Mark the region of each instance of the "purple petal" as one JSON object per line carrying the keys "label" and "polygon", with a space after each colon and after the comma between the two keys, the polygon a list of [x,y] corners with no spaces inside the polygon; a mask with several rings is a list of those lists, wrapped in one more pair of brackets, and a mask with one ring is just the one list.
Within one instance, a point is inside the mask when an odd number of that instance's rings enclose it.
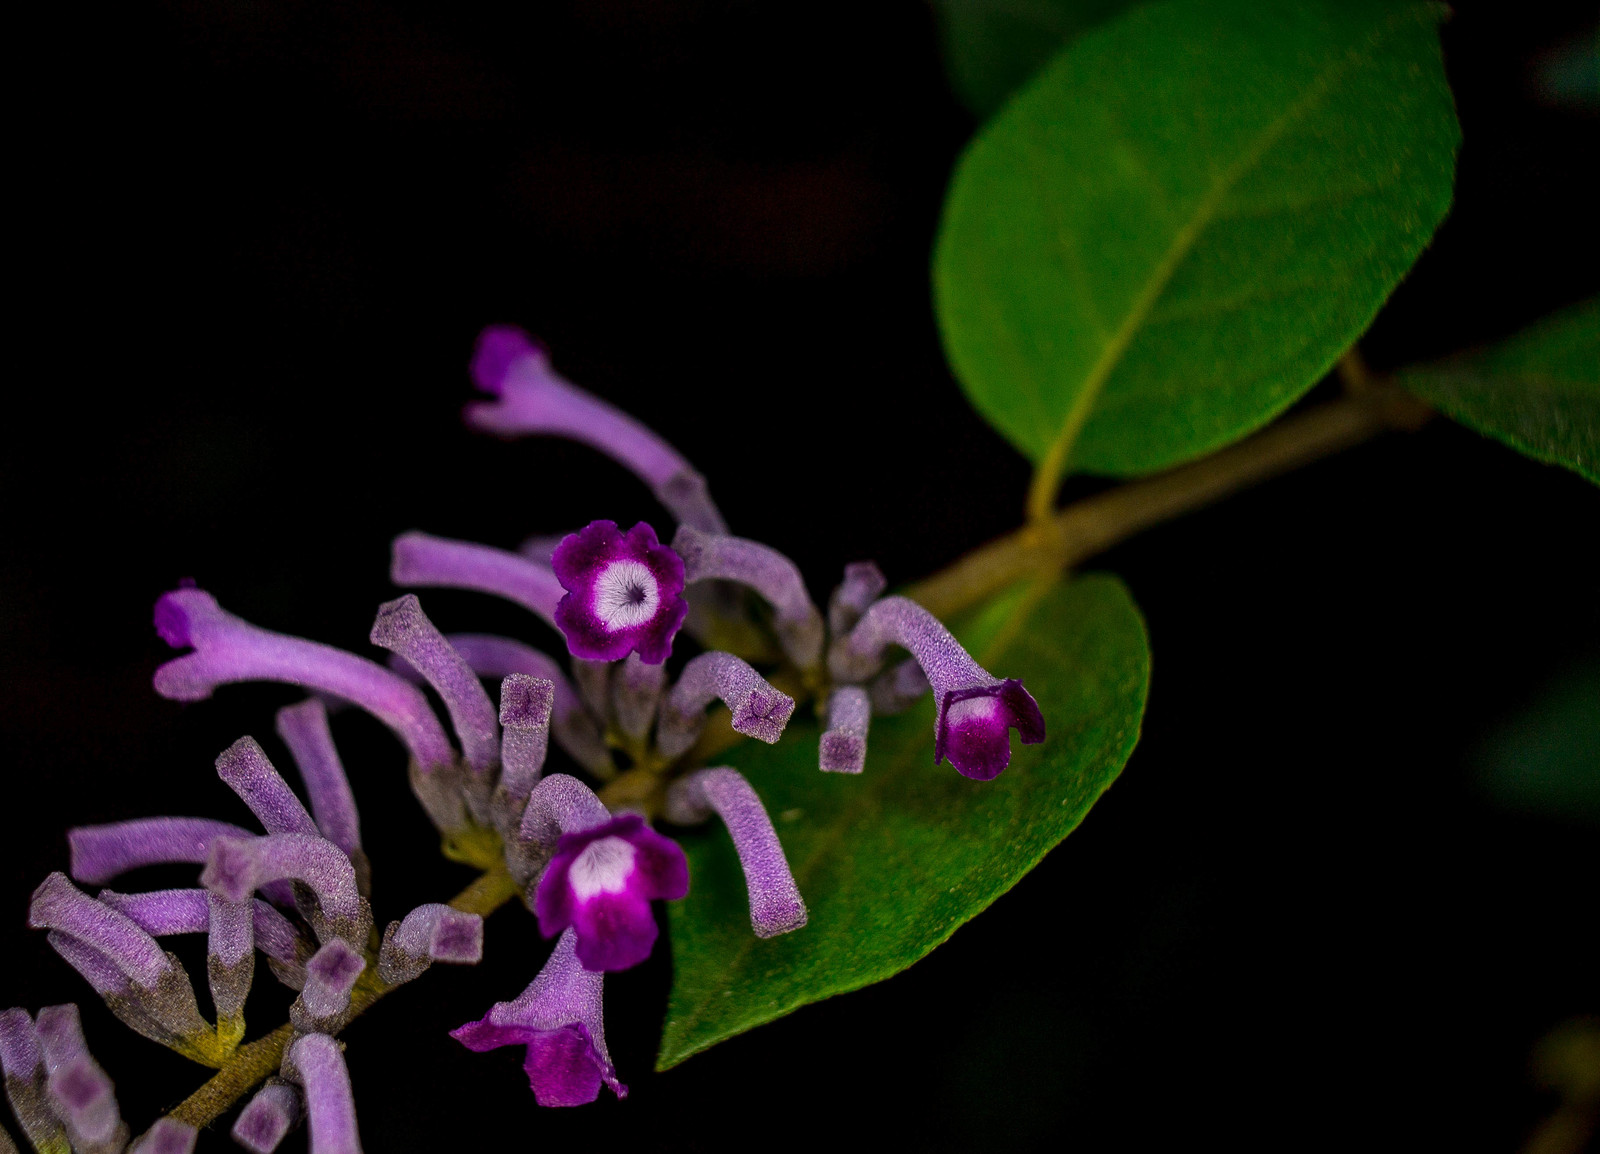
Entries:
{"label": "purple petal", "polygon": [[674,551],[660,544],[653,529],[642,521],[623,535],[613,521],[596,521],[564,539],[552,556],[552,567],[565,594],[556,606],[555,619],[575,657],[614,662],[635,651],[648,664],[661,664],[670,653],[672,641],[687,615],[688,606],[682,595],[684,585],[683,564]]}
{"label": "purple petal", "polygon": [[935,764],[947,756],[960,773],[975,780],[990,781],[1007,767],[1010,757],[1009,728],[1016,728],[1023,744],[1037,744],[1044,739],[1044,722],[1036,702],[1018,680],[1012,679],[994,685],[947,693],[942,700],[936,732]]}
{"label": "purple petal", "polygon": [[499,759],[499,732],[495,711],[478,677],[425,615],[416,596],[409,594],[381,605],[370,633],[370,641],[402,656],[412,667],[418,670],[444,701],[468,765],[479,773],[487,773]]}
{"label": "purple petal", "polygon": [[401,738],[417,763],[426,769],[450,765],[454,752],[425,698],[415,687],[373,662],[329,646],[261,629],[223,610],[208,592],[186,587],[163,595],[156,605],[157,632],[174,647],[192,646],[195,651],[162,665],[153,677],[156,690],[174,700],[189,701],[207,698],[218,685],[241,681],[277,681],[291,683],[353,701],[384,722]]}
{"label": "purple petal", "polygon": [[769,817],[757,794],[740,773],[726,767],[698,771],[676,782],[668,794],[668,820],[689,824],[715,812],[723,819],[739,857],[746,879],[752,925],[758,937],[766,938],[802,927],[807,919],[806,909]]}
{"label": "purple petal", "polygon": [[536,892],[534,905],[542,933],[549,938],[570,928],[575,931],[577,956],[586,969],[615,970],[629,968],[648,957],[658,933],[650,902],[658,899],[675,900],[687,895],[689,880],[686,860],[678,844],[650,829],[638,815],[626,815],[580,832],[564,834]]}

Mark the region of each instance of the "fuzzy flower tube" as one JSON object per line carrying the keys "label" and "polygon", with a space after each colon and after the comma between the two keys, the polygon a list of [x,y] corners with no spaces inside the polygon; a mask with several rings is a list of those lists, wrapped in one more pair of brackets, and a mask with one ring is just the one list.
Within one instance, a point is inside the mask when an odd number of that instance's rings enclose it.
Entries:
{"label": "fuzzy flower tube", "polygon": [[1043,742],[1046,728],[1037,703],[1017,679],[999,679],[980,667],[937,619],[916,603],[900,596],[878,600],[863,614],[854,629],[836,643],[830,655],[830,669],[840,682],[861,682],[875,675],[882,666],[885,652],[894,645],[910,652],[929,682],[936,696],[935,765],[948,756],[957,770],[970,779],[989,781],[1004,770],[1010,761],[1009,729],[1015,729],[1024,745]]}
{"label": "fuzzy flower tube", "polygon": [[555,611],[564,591],[551,568],[510,552],[475,543],[443,538],[413,531],[397,537],[392,544],[391,581],[402,587],[458,588],[491,594],[516,603],[558,628]]}
{"label": "fuzzy flower tube", "polygon": [[783,554],[763,543],[725,535],[708,533],[689,525],[681,526],[673,540],[673,548],[682,558],[686,582],[721,580],[744,585],[759,593],[773,608],[773,624],[785,653],[798,668],[810,669],[821,661],[825,632],[822,616],[810,599],[797,566]]}
{"label": "fuzzy flower tube", "polygon": [[348,1069],[338,1043],[326,1033],[308,1033],[298,1038],[287,1050],[284,1065],[285,1076],[298,1083],[302,1089],[310,1134],[310,1154],[362,1154]]}
{"label": "fuzzy flower tube", "polygon": [[704,726],[706,708],[719,698],[731,711],[734,731],[770,744],[776,744],[796,706],[795,700],[772,686],[745,661],[728,653],[713,652],[702,654],[688,662],[661,707],[656,744],[665,756],[675,758],[690,750]]}
{"label": "fuzzy flower tube", "polygon": [[678,521],[715,533],[727,532],[723,518],[711,500],[703,477],[663,439],[629,416],[566,381],[552,370],[547,351],[519,328],[493,325],[481,334],[469,370],[477,387],[497,400],[469,405],[465,413],[466,422],[474,428],[506,437],[550,434],[582,442],[608,455],[641,478]]}
{"label": "fuzzy flower tube", "polygon": [[275,729],[290,750],[308,794],[317,828],[322,835],[353,857],[361,852],[360,820],[355,800],[329,727],[326,707],[315,697],[304,702],[278,710]]}

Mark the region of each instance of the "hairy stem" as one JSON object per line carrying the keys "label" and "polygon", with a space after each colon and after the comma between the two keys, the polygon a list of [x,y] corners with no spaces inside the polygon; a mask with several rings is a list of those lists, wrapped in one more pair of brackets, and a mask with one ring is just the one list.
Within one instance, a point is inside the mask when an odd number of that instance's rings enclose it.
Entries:
{"label": "hairy stem", "polygon": [[[287,1022],[265,1036],[238,1048],[217,1073],[173,1110],[170,1117],[198,1128],[209,1125],[244,1097],[254,1086],[280,1069],[284,1052],[293,1037],[293,1028]],[[453,898],[449,905],[464,912],[487,916],[517,894],[517,887],[502,863],[490,868]],[[368,950],[368,967],[360,976],[351,997],[351,1018],[358,1016],[395,988],[378,977],[375,952]]]}
{"label": "hairy stem", "polygon": [[1415,429],[1428,419],[1431,409],[1395,388],[1373,383],[1340,399],[1286,419],[1237,444],[1191,464],[1093,496],[984,545],[943,570],[911,586],[907,594],[941,619],[968,607],[1026,577],[1053,573],[1078,564],[1144,529],[1217,500],[1243,488],[1320,459],[1391,429]]}

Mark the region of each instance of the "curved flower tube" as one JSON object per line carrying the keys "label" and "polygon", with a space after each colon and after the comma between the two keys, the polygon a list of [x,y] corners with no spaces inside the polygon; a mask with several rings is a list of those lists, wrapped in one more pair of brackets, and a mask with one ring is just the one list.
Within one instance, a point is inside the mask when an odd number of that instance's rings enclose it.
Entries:
{"label": "curved flower tube", "polygon": [[242,681],[282,681],[337,696],[356,703],[390,727],[405,743],[413,759],[425,770],[449,766],[455,757],[453,749],[425,697],[416,688],[376,663],[330,646],[261,629],[223,610],[212,595],[196,588],[184,588],[164,594],[155,604],[155,625],[162,639],[175,648],[192,647],[194,651],[159,666],[153,679],[157,692],[176,701],[204,700],[219,685]]}
{"label": "curved flower tube", "polygon": [[682,558],[686,583],[722,579],[747,586],[758,593],[774,607],[773,625],[785,653],[800,669],[809,669],[821,661],[824,637],[823,617],[810,599],[797,566],[779,551],[756,541],[704,532],[688,525],[680,527],[673,539],[673,548]]}
{"label": "curved flower tube", "polygon": [[703,821],[714,812],[723,819],[737,852],[746,879],[752,926],[757,936],[765,939],[805,926],[808,914],[770,819],[757,794],[742,775],[727,767],[697,771],[674,783],[667,795],[667,818],[675,823],[689,825]]}
{"label": "curved flower tube", "polygon": [[720,651],[699,654],[685,665],[677,681],[661,705],[657,737],[658,749],[671,759],[691,749],[705,724],[705,708],[720,698],[731,710],[734,730],[772,745],[778,740],[795,708],[795,700],[770,685],[745,660]]}
{"label": "curved flower tube", "polygon": [[451,719],[467,765],[478,774],[487,773],[499,760],[499,729],[495,711],[479,679],[467,663],[447,642],[423,611],[416,595],[409,594],[381,605],[370,632],[370,641],[403,657],[439,694]]}
{"label": "curved flower tube", "polygon": [[276,716],[276,730],[291,752],[307,791],[316,825],[321,834],[352,856],[361,850],[359,815],[351,788],[329,728],[326,707],[318,698],[310,698],[305,701],[279,710]]}
{"label": "curved flower tube", "polygon": [[526,1046],[524,1067],[537,1104],[549,1107],[582,1105],[595,1100],[604,1084],[619,1098],[626,1097],[627,1087],[619,1081],[606,1049],[602,1004],[603,974],[585,967],[577,957],[575,930],[565,930],[542,971],[515,1001],[498,1003],[481,1019],[461,1026],[450,1034],[472,1051],[481,1052],[507,1045]]}
{"label": "curved flower tube", "polygon": [[836,644],[830,655],[831,672],[839,682],[865,681],[881,668],[885,651],[892,645],[906,649],[919,664],[935,692],[937,701],[935,765],[948,755],[953,765],[965,776],[978,780],[991,780],[1006,768],[1010,760],[1009,729],[1015,728],[1024,745],[1044,741],[1045,724],[1036,702],[1017,679],[998,679],[977,664],[947,629],[923,607],[903,597],[888,597],[874,603],[861,618],[855,629]]}
{"label": "curved flower tube", "polygon": [[725,522],[710,497],[703,477],[672,447],[638,421],[557,375],[551,368],[547,351],[520,329],[498,324],[482,331],[469,369],[476,386],[498,399],[469,405],[464,414],[469,427],[502,436],[555,435],[582,442],[608,455],[641,478],[669,511],[680,521],[713,532],[726,532]]}
{"label": "curved flower tube", "polygon": [[89,1052],[82,1031],[77,1005],[71,1003],[41,1008],[34,1027],[40,1057],[44,1068],[46,1093],[53,1110],[64,1125],[74,1151],[96,1154],[122,1150],[127,1140],[128,1128],[121,1118],[111,1080]]}
{"label": "curved flower tube", "polygon": [[551,569],[512,552],[477,543],[439,537],[413,530],[396,537],[392,543],[391,580],[402,587],[458,588],[491,594],[519,604],[557,628],[555,609],[564,592]]}
{"label": "curved flower tube", "polygon": [[362,1154],[348,1070],[338,1043],[324,1033],[309,1033],[300,1037],[287,1049],[284,1073],[301,1084],[310,1133],[310,1154]]}
{"label": "curved flower tube", "polygon": [[268,833],[301,833],[319,836],[318,827],[299,800],[273,766],[258,743],[249,736],[239,739],[219,756],[215,762],[218,775],[247,805]]}

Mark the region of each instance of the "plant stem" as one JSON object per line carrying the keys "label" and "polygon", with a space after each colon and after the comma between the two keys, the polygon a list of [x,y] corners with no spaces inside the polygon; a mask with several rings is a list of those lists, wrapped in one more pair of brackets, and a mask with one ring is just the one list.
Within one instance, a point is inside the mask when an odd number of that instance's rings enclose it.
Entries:
{"label": "plant stem", "polygon": [[1026,577],[1052,574],[1078,564],[1144,529],[1220,499],[1247,486],[1320,459],[1391,429],[1417,429],[1432,413],[1425,405],[1395,388],[1373,382],[1360,391],[1286,419],[1229,448],[1169,472],[1121,486],[1070,505],[1043,522],[1024,526],[965,555],[947,568],[913,585],[906,594],[941,619],[968,607]]}
{"label": "plant stem", "polygon": [[[199,1128],[209,1125],[247,1094],[258,1083],[279,1070],[285,1050],[293,1037],[293,1027],[287,1022],[265,1036],[238,1048],[216,1074],[169,1113],[172,1118]],[[448,903],[458,910],[486,917],[517,894],[517,887],[502,863],[488,869]],[[395,988],[378,977],[375,954],[368,950],[368,966],[358,980],[351,996],[350,1019],[359,1015]]]}

